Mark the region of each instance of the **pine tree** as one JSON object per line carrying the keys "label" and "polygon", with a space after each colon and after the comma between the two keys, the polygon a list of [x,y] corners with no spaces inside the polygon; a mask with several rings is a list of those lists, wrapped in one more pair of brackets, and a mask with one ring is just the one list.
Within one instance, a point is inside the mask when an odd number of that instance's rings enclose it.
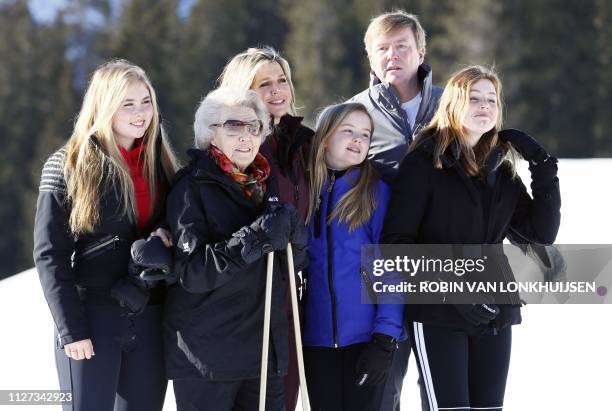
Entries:
{"label": "pine tree", "polygon": [[598,83],[593,79],[598,66],[597,35],[594,22],[596,14],[595,1],[590,0],[577,3],[558,0],[542,0],[535,2],[514,0],[504,3],[500,18],[498,42],[496,53],[506,90],[507,124],[527,131],[544,144],[549,151],[559,157],[577,157],[592,156],[595,152],[594,126],[597,107]]}
{"label": "pine tree", "polygon": [[59,146],[66,137],[72,104],[71,70],[65,56],[63,27],[40,26],[31,17],[26,0],[21,0],[0,6],[0,61],[0,133],[3,143],[3,149],[0,153],[0,195],[4,201],[0,205],[0,221],[11,222],[11,228],[5,231],[0,241],[0,275],[8,275],[32,265],[32,227],[39,176],[44,158]]}
{"label": "pine tree", "polygon": [[155,89],[161,113],[171,138],[176,139],[174,126],[178,108],[174,94],[176,89],[186,86],[179,77],[176,65],[179,45],[180,23],[177,13],[178,5],[178,0],[132,0],[124,4],[118,24],[117,32],[113,35],[109,49],[109,57],[126,59],[143,68],[149,77]]}
{"label": "pine tree", "polygon": [[491,66],[495,64],[495,40],[497,17],[500,12],[501,3],[488,0],[465,0],[460,2],[444,0],[435,2],[421,2],[420,12],[423,25],[428,34],[427,61],[432,67],[435,75],[437,84],[444,85],[452,73],[465,66],[477,64]]}
{"label": "pine tree", "polygon": [[354,8],[339,0],[328,1],[314,0],[309,2],[297,3],[287,3],[285,16],[289,24],[290,31],[285,44],[286,53],[292,66],[298,106],[303,106],[302,114],[312,121],[319,108],[332,103],[343,101],[355,94],[356,90],[367,85],[367,74],[364,75],[363,26],[363,17],[357,14],[362,12],[363,8]]}
{"label": "pine tree", "polygon": [[596,118],[594,127],[595,147],[595,156],[612,156],[612,140],[609,133],[612,129],[612,119],[610,115],[610,109],[612,106],[612,6],[608,0],[597,0],[597,10],[595,22],[598,37],[597,46],[597,52],[598,62],[596,71],[595,80],[597,91],[596,97],[597,101]]}

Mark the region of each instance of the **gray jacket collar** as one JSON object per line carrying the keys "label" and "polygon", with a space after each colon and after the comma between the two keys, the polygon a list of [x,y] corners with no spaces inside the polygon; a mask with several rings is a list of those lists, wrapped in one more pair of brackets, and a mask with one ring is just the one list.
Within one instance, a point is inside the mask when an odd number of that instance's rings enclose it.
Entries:
{"label": "gray jacket collar", "polygon": [[[394,86],[386,82],[381,82],[377,77],[372,76],[370,91],[370,97],[376,102],[378,106],[385,110],[396,126],[400,131],[407,135],[412,135],[414,130],[411,129],[404,111],[401,107],[401,103],[397,91]],[[423,102],[428,102],[431,100],[432,88],[432,69],[424,63],[419,66],[417,75],[421,88],[421,94]],[[423,121],[428,109],[428,104],[421,104],[415,120],[416,125],[420,125]]]}

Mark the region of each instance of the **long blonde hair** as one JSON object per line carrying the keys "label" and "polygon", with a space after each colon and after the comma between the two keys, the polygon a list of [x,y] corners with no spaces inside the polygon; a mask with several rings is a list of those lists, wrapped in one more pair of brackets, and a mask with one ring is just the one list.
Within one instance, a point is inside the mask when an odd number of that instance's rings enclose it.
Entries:
{"label": "long blonde hair", "polygon": [[[308,211],[306,221],[310,222],[318,207],[321,193],[328,177],[325,159],[325,152],[328,141],[349,114],[359,111],[365,113],[370,120],[373,133],[374,124],[365,106],[360,103],[344,103],[328,106],[322,111],[317,120],[316,130],[313,138],[309,161],[309,171],[310,194]],[[348,225],[350,232],[369,221],[376,207],[376,203],[374,190],[380,177],[367,159],[360,164],[353,167],[360,170],[359,176],[350,190],[342,196],[328,219],[327,224],[337,218],[340,222]]]}
{"label": "long blonde hair", "polygon": [[[485,163],[490,153],[497,145],[501,146],[504,154],[513,153],[508,144],[500,141],[497,134],[502,127],[503,117],[502,86],[498,76],[493,69],[480,66],[469,66],[454,73],[448,81],[441,97],[438,108],[429,125],[420,132],[419,136],[411,146],[409,151],[413,151],[427,136],[435,135],[436,140],[433,163],[436,168],[441,169],[442,165],[440,158],[451,144],[457,143],[460,153],[460,161],[468,175],[475,176],[482,173],[485,168]],[[473,148],[468,145],[468,132],[463,126],[464,119],[469,107],[469,92],[473,85],[481,79],[486,79],[492,82],[495,89],[498,108],[498,114],[496,124],[492,129],[484,134]]]}
{"label": "long blonde hair", "polygon": [[[156,94],[145,72],[139,67],[124,60],[113,60],[98,67],[93,74],[87,90],[71,136],[66,146],[66,158],[64,173],[67,182],[68,200],[71,208],[69,222],[71,231],[76,234],[92,232],[100,220],[100,203],[101,195],[114,187],[120,196],[122,204],[121,212],[125,215],[130,211],[138,215],[130,172],[122,156],[112,128],[112,121],[124,98],[128,87],[137,82],[142,82],[148,89],[153,107],[153,118],[143,137],[146,148],[142,155],[144,177],[148,184],[152,199],[156,198],[160,176],[156,166],[157,154],[157,145],[161,146],[160,160],[165,177],[170,180],[177,168],[176,160],[167,140],[165,132],[159,121]],[[153,209],[154,201],[150,202]]]}
{"label": "long blonde hair", "polygon": [[269,63],[274,62],[278,63],[284,74],[291,91],[291,103],[289,109],[289,114],[296,116],[295,95],[295,90],[292,82],[291,71],[288,61],[280,55],[280,53],[270,46],[263,46],[256,48],[250,48],[243,52],[236,55],[227,63],[217,81],[219,87],[234,87],[246,90],[251,89],[256,75],[260,68]]}

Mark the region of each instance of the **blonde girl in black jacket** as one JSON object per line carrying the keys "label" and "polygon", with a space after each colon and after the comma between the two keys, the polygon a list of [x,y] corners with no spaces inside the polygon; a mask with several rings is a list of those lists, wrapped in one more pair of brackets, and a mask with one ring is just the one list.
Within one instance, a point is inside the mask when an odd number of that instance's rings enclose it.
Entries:
{"label": "blonde girl in black jacket", "polygon": [[103,64],[93,74],[72,134],[66,145],[51,156],[44,165],[39,189],[34,234],[34,257],[41,284],[56,326],[56,363],[62,389],[71,391],[72,404],[64,407],[71,410],[161,410],[166,388],[161,339],[161,307],[165,290],[159,286],[149,289],[136,278],[128,275],[131,242],[139,238],[157,234],[169,247],[171,243],[169,233],[158,226],[163,215],[164,195],[177,166],[159,119],[155,92],[144,70],[130,63],[120,60]]}

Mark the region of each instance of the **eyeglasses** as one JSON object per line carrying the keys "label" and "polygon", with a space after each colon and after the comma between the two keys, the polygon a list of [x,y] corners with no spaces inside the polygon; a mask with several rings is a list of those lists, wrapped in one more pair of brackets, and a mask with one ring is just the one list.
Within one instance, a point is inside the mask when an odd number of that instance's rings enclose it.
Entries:
{"label": "eyeglasses", "polygon": [[263,125],[260,120],[256,120],[249,122],[245,122],[238,120],[228,119],[223,123],[213,124],[209,127],[220,127],[225,129],[227,136],[238,136],[244,134],[247,132],[251,135],[256,137],[260,135],[262,131]]}

